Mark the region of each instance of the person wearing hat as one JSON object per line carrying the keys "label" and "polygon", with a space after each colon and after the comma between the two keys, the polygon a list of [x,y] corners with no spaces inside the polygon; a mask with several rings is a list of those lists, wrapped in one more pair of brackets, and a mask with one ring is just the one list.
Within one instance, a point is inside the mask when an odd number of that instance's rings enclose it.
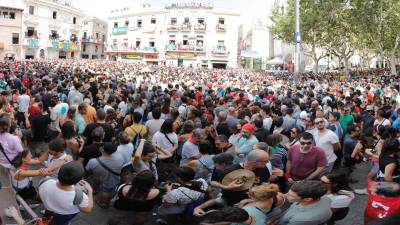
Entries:
{"label": "person wearing hat", "polygon": [[90,159],[85,167],[85,169],[88,174],[93,174],[95,180],[100,183],[99,187],[94,187],[95,189],[99,188],[100,194],[96,202],[100,207],[104,208],[108,207],[113,193],[115,189],[120,183],[120,176],[121,170],[124,164],[124,160],[121,154],[114,154],[117,150],[117,145],[108,142],[103,145],[101,149],[102,155],[98,158]]}
{"label": "person wearing hat", "polygon": [[238,156],[236,160],[240,162],[241,162],[245,161],[247,154],[253,149],[253,145],[259,142],[255,136],[254,133],[255,128],[253,124],[248,123],[244,125],[243,124],[241,131],[241,136],[238,141],[237,146],[238,147],[237,156]]}

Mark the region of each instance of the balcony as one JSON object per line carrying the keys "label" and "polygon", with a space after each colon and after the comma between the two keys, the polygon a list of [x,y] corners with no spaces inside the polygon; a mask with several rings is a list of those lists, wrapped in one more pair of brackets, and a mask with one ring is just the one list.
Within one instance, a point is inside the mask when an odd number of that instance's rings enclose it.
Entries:
{"label": "balcony", "polygon": [[51,39],[53,40],[49,40],[49,47],[58,50],[60,50],[68,52],[71,51],[79,51],[80,49],[79,44],[76,42],[68,41],[64,41],[56,39]]}
{"label": "balcony", "polygon": [[33,39],[31,38],[35,39],[38,39],[37,31],[36,30],[32,32],[25,32],[25,38],[28,38]]}
{"label": "balcony", "polygon": [[175,32],[179,31],[179,26],[176,24],[168,24],[167,29],[167,31],[171,32]]}
{"label": "balcony", "polygon": [[216,29],[217,32],[226,32],[226,25],[224,24],[217,24]]}
{"label": "balcony", "polygon": [[91,43],[103,45],[104,43],[104,41],[103,40],[99,38],[100,39],[95,39],[91,37],[88,38],[87,36],[86,38],[82,38],[81,41],[81,43]]}
{"label": "balcony", "polygon": [[165,50],[168,51],[175,51],[192,52],[203,52],[205,51],[205,47],[200,45],[182,45],[168,44],[170,45],[166,45]]}
{"label": "balcony", "polygon": [[197,32],[205,32],[206,30],[206,24],[199,24],[201,23],[197,24],[194,26],[194,30]]}
{"label": "balcony", "polygon": [[28,46],[29,49],[35,49],[39,48],[39,40],[37,36],[25,36],[25,38],[24,45]]}
{"label": "balcony", "polygon": [[156,53],[157,51],[158,50],[154,47],[141,47],[137,50],[143,52],[145,52]]}
{"label": "balcony", "polygon": [[190,32],[192,27],[191,23],[185,23],[181,25],[181,32]]}
{"label": "balcony", "polygon": [[114,29],[113,27],[112,34],[115,35],[126,35],[128,30],[128,27],[115,27]]}
{"label": "balcony", "polygon": [[212,54],[216,56],[228,56],[229,54],[229,52],[227,51],[225,46],[217,46],[219,47],[215,47],[212,51]]}

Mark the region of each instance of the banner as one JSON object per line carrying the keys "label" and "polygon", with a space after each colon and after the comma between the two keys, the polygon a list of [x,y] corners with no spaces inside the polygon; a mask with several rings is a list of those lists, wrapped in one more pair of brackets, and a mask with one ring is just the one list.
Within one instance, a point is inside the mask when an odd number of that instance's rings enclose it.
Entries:
{"label": "banner", "polygon": [[128,28],[126,27],[121,27],[117,28],[113,28],[112,34],[115,35],[120,35],[127,34]]}

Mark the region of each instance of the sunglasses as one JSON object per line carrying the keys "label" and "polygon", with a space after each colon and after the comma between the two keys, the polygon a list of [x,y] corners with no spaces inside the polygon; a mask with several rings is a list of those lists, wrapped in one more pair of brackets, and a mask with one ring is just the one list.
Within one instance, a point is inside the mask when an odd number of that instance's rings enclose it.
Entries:
{"label": "sunglasses", "polygon": [[324,121],[316,121],[315,124],[320,124],[324,123]]}
{"label": "sunglasses", "polygon": [[312,145],[312,142],[308,142],[300,141],[300,144],[303,145]]}

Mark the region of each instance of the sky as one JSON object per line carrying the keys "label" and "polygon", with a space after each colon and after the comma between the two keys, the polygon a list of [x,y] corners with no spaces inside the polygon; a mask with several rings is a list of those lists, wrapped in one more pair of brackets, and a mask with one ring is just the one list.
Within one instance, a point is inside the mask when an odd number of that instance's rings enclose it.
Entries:
{"label": "sky", "polygon": [[[206,1],[186,0],[147,0],[151,5],[160,6],[167,4],[165,3],[186,2],[209,2],[213,3],[215,7],[222,8],[234,9],[239,11],[244,20],[250,22],[253,17],[264,17],[271,11],[271,7],[275,0],[210,0]],[[105,20],[108,18],[112,9],[120,8],[131,5],[136,5],[145,1],[141,0],[72,0],[73,5],[81,9],[85,12]]]}

